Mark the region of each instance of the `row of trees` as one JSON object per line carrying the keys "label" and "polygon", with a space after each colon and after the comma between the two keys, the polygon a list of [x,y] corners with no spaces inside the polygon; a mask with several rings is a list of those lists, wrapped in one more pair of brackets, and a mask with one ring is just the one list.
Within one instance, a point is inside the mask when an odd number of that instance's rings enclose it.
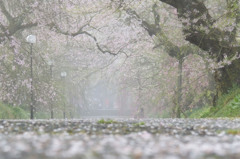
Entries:
{"label": "row of trees", "polygon": [[[51,109],[50,105],[54,105],[57,109],[64,102],[71,107],[71,113],[77,107],[86,109],[91,100],[86,97],[92,81],[98,82],[101,76],[118,86],[120,92],[131,92],[132,104],[139,108],[145,107],[149,114],[155,115],[166,110],[171,110],[173,116],[178,117],[187,109],[208,104],[214,105],[218,96],[226,92],[236,84],[240,84],[240,69],[238,33],[240,14],[239,4],[238,0],[216,0],[211,2],[195,0],[191,1],[183,0],[153,0],[133,1],[123,0],[89,1],[74,0],[66,1],[57,0],[51,1],[45,0],[41,1],[33,0],[22,1],[16,0],[11,1],[0,0],[0,62],[1,66],[0,81],[2,89],[0,91],[2,101],[14,105],[29,105],[30,81],[34,80],[35,104],[43,110],[47,107]],[[37,35],[37,44],[34,48],[34,79],[29,77],[29,45],[25,42],[25,38],[29,33]],[[46,62],[51,59],[55,61],[53,69],[53,78],[50,79],[50,69]],[[65,84],[66,88],[64,93],[64,85],[59,75],[62,71],[66,71],[68,75]],[[68,97],[63,100],[63,96]]]}

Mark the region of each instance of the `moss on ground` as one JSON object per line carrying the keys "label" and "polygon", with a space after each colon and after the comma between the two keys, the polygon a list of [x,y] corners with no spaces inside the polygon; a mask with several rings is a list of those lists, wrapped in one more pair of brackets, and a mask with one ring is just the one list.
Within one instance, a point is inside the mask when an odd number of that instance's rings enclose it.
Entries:
{"label": "moss on ground", "polygon": [[240,129],[231,129],[226,131],[227,134],[236,135],[240,135]]}
{"label": "moss on ground", "polygon": [[145,125],[145,122],[139,122],[132,125],[136,126],[141,126]]}
{"label": "moss on ground", "polygon": [[101,119],[96,122],[99,124],[112,124],[117,123],[119,122],[109,119],[107,120]]}

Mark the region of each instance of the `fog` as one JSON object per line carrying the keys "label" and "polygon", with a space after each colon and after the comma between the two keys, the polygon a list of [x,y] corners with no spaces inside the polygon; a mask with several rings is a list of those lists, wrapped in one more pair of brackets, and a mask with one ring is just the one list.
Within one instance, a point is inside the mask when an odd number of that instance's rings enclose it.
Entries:
{"label": "fog", "polygon": [[[234,23],[234,17],[221,17],[222,11],[227,9],[227,3],[222,1],[205,2],[211,9],[206,18],[215,23],[213,27],[209,27],[207,23],[198,22],[199,16],[195,19],[187,18],[175,8],[162,2],[150,1],[145,0],[140,2],[136,1],[81,1],[77,0],[65,1],[38,1],[32,0],[21,3],[17,0],[8,1],[4,0],[1,4],[0,25],[0,83],[1,87],[0,94],[0,100],[3,105],[21,109],[29,118],[45,119],[54,118],[111,117],[127,118],[152,117],[178,117],[185,116],[189,111],[211,105],[215,105],[219,95],[226,92],[235,85],[239,83],[238,68],[239,55],[237,51],[239,43],[238,38],[238,25]],[[222,31],[221,37],[211,35],[209,28],[216,28],[213,33],[219,36]],[[232,76],[225,73],[226,72],[234,72]],[[230,38],[229,31],[235,32]],[[220,6],[214,8],[216,4]]]}
{"label": "fog", "polygon": [[0,159],[78,159],[157,159],[161,158],[174,159],[199,159],[222,158],[235,159],[240,158],[240,47],[240,0],[235,0],[0,0]]}

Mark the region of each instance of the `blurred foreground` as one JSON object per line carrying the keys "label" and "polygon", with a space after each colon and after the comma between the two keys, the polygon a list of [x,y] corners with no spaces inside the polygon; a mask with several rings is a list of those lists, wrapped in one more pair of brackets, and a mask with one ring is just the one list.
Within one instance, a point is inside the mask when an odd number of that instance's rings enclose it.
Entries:
{"label": "blurred foreground", "polygon": [[183,159],[192,158],[190,159],[215,158],[230,158],[235,159],[240,158],[240,119],[150,119],[139,120],[129,119],[85,119],[83,120],[4,120],[0,121],[0,155],[2,159],[17,159],[21,158],[28,159],[78,159],[82,158],[93,159],[111,159],[115,158],[122,159],[155,159],[160,158]]}

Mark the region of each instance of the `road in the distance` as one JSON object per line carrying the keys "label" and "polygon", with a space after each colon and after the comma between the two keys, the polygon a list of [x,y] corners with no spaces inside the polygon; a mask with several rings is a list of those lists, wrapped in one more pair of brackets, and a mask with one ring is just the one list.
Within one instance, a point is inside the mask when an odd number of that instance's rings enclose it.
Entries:
{"label": "road in the distance", "polygon": [[5,159],[95,159],[185,159],[240,159],[240,119],[160,119],[146,119],[142,120],[124,119],[116,119],[111,123],[98,122],[98,119],[85,119],[81,120],[36,120],[32,121],[28,120],[0,120],[0,158]]}

